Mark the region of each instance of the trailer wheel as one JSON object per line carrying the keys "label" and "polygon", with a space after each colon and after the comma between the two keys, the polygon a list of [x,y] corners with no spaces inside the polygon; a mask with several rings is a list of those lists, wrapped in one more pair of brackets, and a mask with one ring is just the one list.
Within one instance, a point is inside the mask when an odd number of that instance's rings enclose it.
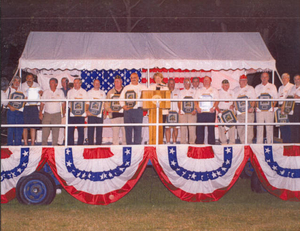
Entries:
{"label": "trailer wheel", "polygon": [[259,193],[263,193],[267,192],[266,190],[261,183],[258,177],[257,176],[256,172],[254,171],[251,177],[251,190],[254,192]]}
{"label": "trailer wheel", "polygon": [[53,179],[46,173],[42,172],[35,172],[30,175],[22,178],[21,178],[17,184],[16,191],[16,195],[19,202],[25,204],[31,204],[35,205],[40,204],[40,205],[49,204],[52,202],[56,194],[55,184]]}

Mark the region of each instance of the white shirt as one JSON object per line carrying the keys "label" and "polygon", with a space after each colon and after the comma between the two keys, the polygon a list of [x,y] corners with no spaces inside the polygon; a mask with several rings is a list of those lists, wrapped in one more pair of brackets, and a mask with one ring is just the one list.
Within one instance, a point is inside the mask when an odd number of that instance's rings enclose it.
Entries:
{"label": "white shirt", "polygon": [[[255,87],[255,91],[257,98],[262,94],[265,93],[271,94],[270,95],[273,99],[277,99],[277,89],[275,85],[270,83],[265,84],[267,85],[260,84]],[[257,112],[260,112],[260,109],[256,108]],[[269,110],[272,111],[272,108]],[[273,102],[274,104],[274,101]]]}
{"label": "white shirt", "polygon": [[180,90],[179,97],[179,99],[182,99],[186,97],[190,97],[194,98],[195,96],[196,90],[195,90],[191,88],[187,89],[189,90],[185,89]]}
{"label": "white shirt", "polygon": [[8,104],[8,101],[4,101],[6,102],[2,101],[8,99],[7,94],[7,93],[2,90],[1,91],[1,107],[2,105],[5,106]]}
{"label": "white shirt", "polygon": [[[88,99],[88,96],[86,91],[82,88],[81,88],[77,90],[74,88],[70,90],[69,90],[67,94],[67,98],[70,99]],[[71,101],[69,104],[69,107],[71,107]]]}
{"label": "white shirt", "polygon": [[[53,93],[53,91],[49,89],[45,90],[42,96],[42,99],[65,99],[65,97],[63,91],[60,89],[56,88],[56,89]],[[51,102],[47,101],[49,102],[42,102],[45,104],[44,109],[44,111],[50,114],[58,113],[61,112],[61,104],[64,102],[55,101],[57,102]]]}
{"label": "white shirt", "polygon": [[[294,85],[290,90],[288,93],[288,95],[290,95],[294,96],[295,94],[299,96],[300,98],[300,86],[296,87],[296,85]],[[299,101],[295,103],[300,103]]]}
{"label": "white shirt", "polygon": [[[283,99],[287,97],[288,95],[288,93],[294,85],[295,84],[293,84],[289,82],[284,86],[285,85],[283,85],[279,87],[278,92],[278,97],[279,99]],[[279,101],[279,105],[282,105],[283,103],[283,101]]]}
{"label": "white shirt", "polygon": [[[139,84],[136,85],[130,84],[126,86],[125,86],[122,92],[121,91],[120,99],[125,99],[125,96],[126,92],[130,91],[134,91],[136,94],[136,99],[140,99],[141,95],[141,93],[143,90],[147,90],[147,87],[145,85]],[[137,101],[133,109],[137,109],[138,107],[142,107],[143,103]],[[126,104],[125,103],[124,101],[120,101],[121,108],[122,107]],[[133,102],[132,100],[131,102]]]}
{"label": "white shirt", "polygon": [[[179,99],[180,94],[180,90],[178,89],[174,89],[171,93],[171,99]],[[171,106],[170,111],[174,111],[179,112],[178,103],[179,102],[171,102]]]}
{"label": "white shirt", "polygon": [[104,91],[99,89],[100,90],[95,90],[94,88],[92,89],[87,92],[88,98],[89,99],[105,99],[106,97],[106,95]]}
{"label": "white shirt", "polygon": [[[33,82],[33,84],[30,88],[27,83],[28,82],[24,82],[23,84],[22,82],[21,88],[26,98],[27,96],[28,98],[28,89],[31,88],[36,88],[37,92],[38,91],[42,90],[39,84],[35,82]],[[27,102],[25,105],[25,106],[30,105],[36,105],[40,103],[38,102]],[[40,99],[40,95],[38,93],[38,99]]]}
{"label": "white shirt", "polygon": [[[228,89],[226,92],[222,87],[219,91],[219,95],[220,99],[224,100],[227,99],[234,99],[234,94],[233,90]],[[218,107],[223,110],[228,110],[233,103],[232,101],[220,101]]]}
{"label": "white shirt", "polygon": [[[197,99],[202,99],[203,95],[209,95],[213,98],[211,99],[219,99],[219,93],[217,89],[210,86],[211,87],[207,88],[204,87],[198,90],[197,91],[194,98]],[[212,104],[213,105],[215,101],[210,103]]]}

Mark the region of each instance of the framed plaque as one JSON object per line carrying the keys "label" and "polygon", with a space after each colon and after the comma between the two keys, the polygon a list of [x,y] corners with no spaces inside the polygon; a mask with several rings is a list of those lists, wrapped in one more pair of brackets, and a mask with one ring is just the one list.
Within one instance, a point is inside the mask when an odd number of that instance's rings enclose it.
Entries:
{"label": "framed plaque", "polygon": [[[19,110],[24,107],[25,102],[23,101],[19,101],[21,102],[9,102],[9,106],[10,105],[16,109]],[[23,93],[21,92],[17,92],[17,91],[15,92],[10,95],[10,99],[25,99],[25,97]]]}
{"label": "framed plaque", "polygon": [[71,111],[74,117],[75,116],[83,116],[83,115],[85,112],[85,102],[81,101],[76,102],[74,101],[72,102],[71,103]]}
{"label": "framed plaque", "polygon": [[[287,115],[288,114],[292,111],[294,110],[295,102],[296,101],[284,101],[283,105],[284,109],[284,111]],[[294,99],[294,97],[290,95],[286,97],[288,98],[286,99]]]}
{"label": "framed plaque", "polygon": [[[137,98],[136,93],[135,91],[131,90],[130,90],[126,92],[125,95],[125,99],[135,99]],[[126,101],[125,103],[129,108],[133,108],[136,104],[136,101]]]}
{"label": "framed plaque", "polygon": [[[110,105],[111,110],[114,112],[118,112],[122,109],[120,105],[119,101],[112,101]],[[115,94],[110,98],[113,99],[118,99],[120,96],[120,94]]]}
{"label": "framed plaque", "polygon": [[[206,101],[200,101],[199,104],[200,109],[201,107],[201,112],[210,112],[210,109],[213,107],[214,103],[213,101],[209,101],[205,102]],[[212,99],[212,96],[209,94],[204,94],[200,96],[200,99]]]}
{"label": "framed plaque", "polygon": [[175,111],[169,111],[169,113],[167,117],[167,123],[178,123],[179,119],[178,118],[178,113]]}
{"label": "framed plaque", "polygon": [[286,113],[282,114],[281,111],[281,110],[279,107],[275,112],[275,122],[278,123],[287,123],[289,122],[288,118],[288,114]]}
{"label": "framed plaque", "polygon": [[[222,112],[220,118],[221,116],[221,121],[224,123],[236,123],[237,121],[237,120],[234,114],[231,110],[226,110]],[[230,128],[234,126],[235,125],[224,125],[228,128]]]}
{"label": "framed plaque", "polygon": [[[193,112],[194,110],[194,101],[182,101],[182,110],[184,113],[189,114]],[[185,99],[192,99],[194,98],[190,96],[186,96],[186,97],[183,98]]]}
{"label": "framed plaque", "polygon": [[[245,113],[246,111],[246,106],[245,108],[246,102],[244,101],[235,101],[235,106],[238,112],[239,111],[241,113]],[[247,99],[249,98],[245,95],[244,95],[237,97],[237,99]],[[248,103],[248,111],[250,107],[251,107],[250,102],[249,100]]]}
{"label": "framed plaque", "polygon": [[99,116],[101,114],[102,110],[102,102],[95,101],[91,101],[89,104],[89,109],[88,109],[90,113],[94,116]]}
{"label": "framed plaque", "polygon": [[[266,111],[270,110],[272,106],[272,102],[270,101],[259,101],[258,104],[258,108],[262,111]],[[263,93],[257,98],[262,99],[270,99],[272,98],[270,94],[266,93]]]}

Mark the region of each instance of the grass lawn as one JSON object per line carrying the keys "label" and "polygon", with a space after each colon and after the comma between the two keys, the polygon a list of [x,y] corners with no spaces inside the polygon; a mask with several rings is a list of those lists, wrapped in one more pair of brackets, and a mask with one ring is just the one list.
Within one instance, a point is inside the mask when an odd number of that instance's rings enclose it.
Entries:
{"label": "grass lawn", "polygon": [[191,203],[182,201],[166,189],[160,181],[154,170],[151,167],[146,169],[142,177],[134,189],[123,198],[115,203],[105,206],[98,206],[85,204],[75,199],[63,190],[62,194],[56,196],[54,200],[50,205],[44,206],[31,206],[19,204],[16,199],[6,204],[1,204],[1,230],[106,230],[300,230],[300,203],[283,201],[267,193],[261,194],[256,194],[251,191],[249,179],[240,179],[226,195],[217,202],[203,203]]}

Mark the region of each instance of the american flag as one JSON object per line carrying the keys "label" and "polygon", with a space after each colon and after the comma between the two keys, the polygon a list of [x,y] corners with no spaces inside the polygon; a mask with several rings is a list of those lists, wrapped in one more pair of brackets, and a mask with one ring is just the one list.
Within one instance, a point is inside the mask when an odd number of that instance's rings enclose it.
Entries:
{"label": "american flag", "polygon": [[142,70],[140,69],[130,69],[132,70],[124,69],[121,70],[119,69],[116,70],[92,70],[94,71],[83,70],[81,73],[82,85],[81,87],[87,91],[88,91],[93,88],[93,81],[97,79],[100,80],[100,89],[106,92],[107,93],[110,89],[114,87],[114,77],[117,75],[121,76],[121,77],[123,81],[123,86],[129,85],[130,81],[130,75],[133,73],[137,73],[139,77],[139,83],[141,80],[141,74]]}

